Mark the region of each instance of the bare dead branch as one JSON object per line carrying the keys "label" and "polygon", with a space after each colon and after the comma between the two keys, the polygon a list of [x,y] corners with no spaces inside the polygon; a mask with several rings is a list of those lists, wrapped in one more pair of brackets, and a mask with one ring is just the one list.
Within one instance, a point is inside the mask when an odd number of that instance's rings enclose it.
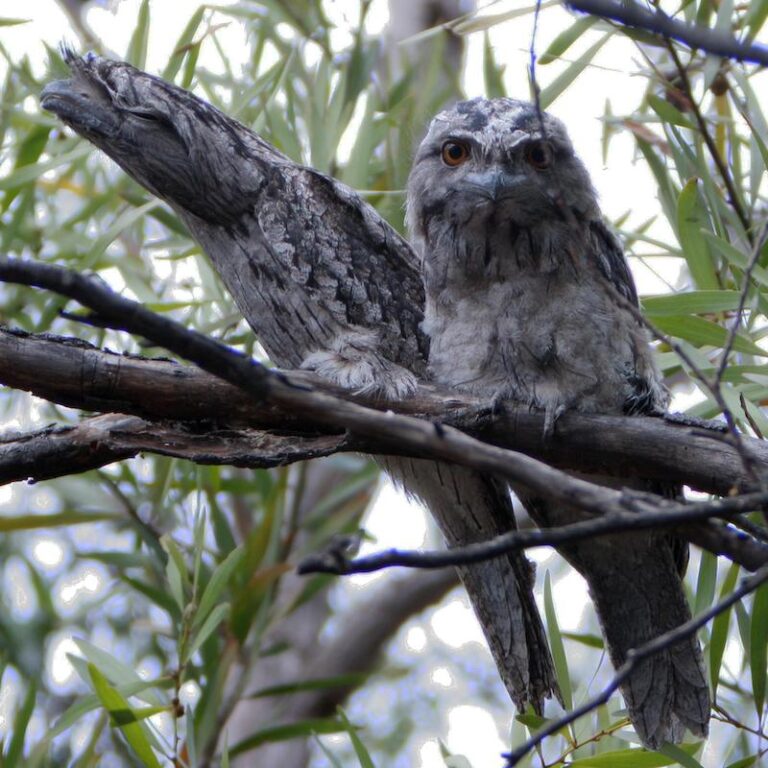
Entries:
{"label": "bare dead branch", "polygon": [[[508,402],[489,412],[481,400],[422,386],[408,401],[388,402],[345,392],[304,371],[282,371],[283,378],[302,388],[312,388],[372,408],[449,424],[486,441],[513,448],[560,468],[612,475],[671,479],[707,493],[725,494],[749,486],[736,451],[721,433],[655,418],[602,416],[569,412],[557,421],[557,440],[543,441],[543,415]],[[0,383],[27,391],[51,401],[76,408],[136,415],[148,420],[199,422],[220,430],[257,429],[298,435],[339,434],[341,421],[331,429],[318,422],[300,403],[289,409],[255,401],[236,386],[197,368],[166,360],[120,355],[72,339],[0,329]],[[372,450],[376,442],[355,434],[339,444],[339,450]],[[762,465],[768,465],[768,446],[759,441],[744,437],[750,451]],[[45,479],[8,466],[6,480],[27,477]],[[70,439],[77,444],[77,434],[61,431],[56,440]],[[232,449],[243,456],[246,450],[238,450],[233,437]],[[105,463],[118,459],[105,454]],[[223,451],[217,454],[223,461],[226,457]],[[404,445],[399,453],[409,454]]]}
{"label": "bare dead branch", "polygon": [[[442,599],[448,591],[459,584],[455,570],[447,569],[429,574],[415,572],[389,579],[366,598],[365,604],[354,608],[354,616],[340,617],[340,626],[345,628],[325,645],[321,646],[306,666],[307,678],[319,677],[337,681],[337,685],[320,686],[293,696],[283,718],[287,722],[313,717],[330,716],[361,679],[371,674],[386,643],[407,620]],[[266,697],[282,693],[279,688],[255,691],[251,696]]]}
{"label": "bare dead branch", "polygon": [[[683,536],[697,536],[687,525],[714,517],[725,517],[768,508],[768,493],[763,492],[690,504],[683,504],[636,491],[624,490],[622,496],[623,510],[606,514],[599,518],[548,529],[516,530],[487,541],[454,548],[448,551],[422,552],[393,549],[354,559],[348,559],[343,549],[332,545],[327,551],[306,557],[299,565],[299,573],[329,573],[340,575],[372,572],[395,566],[430,569],[476,563],[511,552],[546,546],[556,546],[608,534],[661,528],[680,527]],[[755,570],[768,562],[768,545],[752,540],[747,547],[749,553],[739,562],[750,570]],[[744,542],[749,540],[731,530],[724,538]],[[723,534],[727,529],[720,528],[719,533]]]}
{"label": "bare dead branch", "polygon": [[280,434],[259,430],[237,430],[210,428],[202,431],[189,424],[149,421],[133,416],[109,414],[88,419],[74,426],[50,427],[30,433],[0,435],[0,484],[18,481],[40,481],[91,470],[147,452],[184,459],[200,464],[228,465],[252,468],[269,468],[328,455],[345,449],[345,437],[337,435],[320,435]]}
{"label": "bare dead branch", "polygon": [[764,45],[739,41],[731,35],[696,24],[690,24],[671,18],[659,8],[652,10],[642,7],[635,2],[619,2],[615,0],[568,0],[568,5],[578,11],[614,21],[625,26],[638,29],[667,38],[673,39],[692,49],[700,49],[706,53],[735,60],[756,63],[768,67],[768,49]]}

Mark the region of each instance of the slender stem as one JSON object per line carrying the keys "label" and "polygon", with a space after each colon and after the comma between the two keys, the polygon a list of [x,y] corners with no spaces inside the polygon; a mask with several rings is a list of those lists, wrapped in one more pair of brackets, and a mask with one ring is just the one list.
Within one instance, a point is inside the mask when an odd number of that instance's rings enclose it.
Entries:
{"label": "slender stem", "polygon": [[762,225],[752,246],[752,251],[749,262],[743,276],[743,282],[736,314],[727,339],[714,380],[713,386],[719,388],[741,323],[751,282],[751,276],[758,262],[768,230],[768,219]]}
{"label": "slender stem", "polygon": [[690,80],[686,69],[679,57],[670,38],[666,38],[667,49],[677,70],[683,85],[685,94],[690,102],[692,111],[703,139],[716,166],[727,192],[729,201],[743,227],[747,240],[752,244],[752,236],[750,232],[750,222],[742,206],[731,175],[710,133],[703,115],[694,97]]}
{"label": "slender stem", "polygon": [[[298,566],[298,573],[330,573],[340,575],[372,572],[395,566],[428,569],[476,563],[513,552],[543,546],[555,546],[604,535],[640,530],[674,527],[714,517],[727,517],[747,511],[768,508],[768,491],[692,504],[669,502],[665,510],[664,502],[656,498],[627,492],[624,498],[626,509],[639,511],[616,511],[599,518],[547,529],[514,530],[489,540],[443,551],[422,552],[392,549],[348,561],[345,549],[337,542],[324,552],[307,557]],[[765,559],[761,564],[768,562],[768,547],[763,547]]]}

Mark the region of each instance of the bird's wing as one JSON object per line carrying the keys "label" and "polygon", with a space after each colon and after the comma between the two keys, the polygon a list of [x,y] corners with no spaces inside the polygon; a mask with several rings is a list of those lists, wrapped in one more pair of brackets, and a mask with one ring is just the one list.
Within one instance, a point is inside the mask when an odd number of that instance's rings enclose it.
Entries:
{"label": "bird's wing", "polygon": [[593,250],[596,256],[599,269],[603,275],[616,289],[622,295],[636,306],[639,306],[638,297],[634,281],[621,245],[617,237],[606,225],[602,220],[595,220],[590,223],[590,232],[593,244]]}

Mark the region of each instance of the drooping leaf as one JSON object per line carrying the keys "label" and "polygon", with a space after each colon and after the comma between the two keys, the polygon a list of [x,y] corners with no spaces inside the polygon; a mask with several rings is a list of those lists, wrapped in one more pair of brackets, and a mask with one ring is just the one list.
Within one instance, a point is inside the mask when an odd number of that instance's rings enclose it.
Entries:
{"label": "drooping leaf", "polygon": [[701,230],[709,230],[707,223],[705,210],[700,198],[698,186],[698,179],[692,177],[685,185],[679,195],[677,211],[677,221],[678,235],[683,253],[696,286],[701,289],[715,289],[719,287],[707,241]]}
{"label": "drooping leaf", "polygon": [[[147,768],[161,768],[142,723],[129,719],[133,712],[128,702],[108,681],[95,665],[89,663],[88,667],[94,690],[102,705],[107,711],[114,726],[119,727],[129,745],[135,753]],[[121,719],[127,721],[122,723]]]}
{"label": "drooping leaf", "polygon": [[315,719],[308,719],[284,725],[275,726],[259,730],[242,740],[230,748],[230,756],[233,757],[253,749],[265,743],[283,741],[295,738],[306,737],[316,734],[329,734],[345,732],[347,730],[345,724],[337,718],[319,718]]}
{"label": "drooping leaf", "polygon": [[[709,658],[710,686],[716,698],[719,681],[721,665],[728,637],[728,630],[730,621],[731,609],[729,608],[716,616],[712,624],[709,648]],[[719,599],[722,600],[732,593],[737,581],[740,568],[737,563],[732,563],[729,568],[719,594]]]}
{"label": "drooping leaf", "polygon": [[558,34],[543,53],[539,56],[537,60],[540,65],[546,65],[558,59],[580,38],[582,34],[593,26],[598,20],[597,16],[587,15],[576,19],[573,24]]}
{"label": "drooping leaf", "polygon": [[740,291],[724,290],[710,290],[708,291],[692,291],[670,294],[642,297],[641,302],[644,313],[650,317],[670,316],[690,314],[714,314],[737,310],[741,296]]}
{"label": "drooping leaf", "polygon": [[763,710],[766,697],[766,676],[768,672],[768,585],[763,584],[755,593],[752,611],[750,631],[750,645],[749,654],[752,685],[755,707],[758,717],[762,718],[764,714]]}
{"label": "drooping leaf", "polygon": [[550,83],[541,90],[539,99],[542,109],[548,109],[558,96],[562,94],[590,63],[598,52],[614,33],[610,32],[605,34],[586,51],[574,61]]}
{"label": "drooping leaf", "polygon": [[[615,751],[577,759],[568,765],[576,768],[662,768],[678,764],[677,758],[659,753],[642,749],[629,749],[625,750]],[[693,755],[699,748],[701,744],[684,744],[679,747],[685,755]]]}
{"label": "drooping leaf", "polygon": [[545,613],[549,640],[557,678],[557,682],[561,692],[565,709],[570,711],[573,707],[572,694],[570,676],[564,647],[561,636],[553,599],[550,575],[548,571],[545,575],[544,594]]}

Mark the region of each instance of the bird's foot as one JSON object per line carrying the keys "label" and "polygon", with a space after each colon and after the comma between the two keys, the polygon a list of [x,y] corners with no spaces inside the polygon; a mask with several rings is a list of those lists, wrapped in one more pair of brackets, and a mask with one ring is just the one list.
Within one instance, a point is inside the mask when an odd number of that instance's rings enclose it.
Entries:
{"label": "bird's foot", "polygon": [[546,443],[553,437],[556,423],[557,421],[567,409],[565,404],[560,403],[556,403],[552,404],[547,404],[545,411],[545,419],[543,436]]}
{"label": "bird's foot", "polygon": [[405,399],[415,391],[418,385],[415,375],[406,369],[388,360],[379,353],[377,333],[368,331],[349,331],[337,337],[329,349],[314,352],[308,355],[302,363],[301,368],[314,371],[321,377],[335,384],[358,394],[379,397],[393,401]]}

